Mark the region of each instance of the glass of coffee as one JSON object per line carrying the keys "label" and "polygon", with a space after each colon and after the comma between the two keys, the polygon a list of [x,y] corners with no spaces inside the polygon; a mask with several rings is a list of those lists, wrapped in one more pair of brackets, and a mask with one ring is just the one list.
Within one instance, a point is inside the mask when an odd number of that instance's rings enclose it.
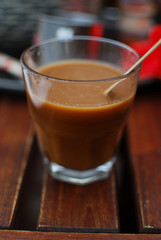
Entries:
{"label": "glass of coffee", "polygon": [[[123,128],[127,120],[135,95],[141,66],[130,73],[123,76],[123,73],[127,71],[139,58],[138,54],[128,46],[122,43],[108,39],[85,36],[77,36],[66,39],[53,39],[31,47],[22,54],[21,62],[25,84],[28,103],[30,111],[34,124],[38,140],[44,163],[53,177],[59,180],[81,185],[93,182],[108,177],[116,160],[116,152]],[[122,79],[125,79],[118,84],[107,94],[103,94],[107,88]]]}

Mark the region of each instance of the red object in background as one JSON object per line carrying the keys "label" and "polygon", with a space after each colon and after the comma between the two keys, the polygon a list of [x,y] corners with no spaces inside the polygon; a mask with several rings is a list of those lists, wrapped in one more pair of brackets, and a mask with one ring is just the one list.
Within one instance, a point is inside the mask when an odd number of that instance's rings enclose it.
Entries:
{"label": "red object in background", "polygon": [[[154,79],[161,79],[161,46],[160,46],[149,55],[144,61],[142,66],[140,78],[141,80]],[[135,42],[130,44],[130,46],[134,49],[142,56],[161,38],[161,25],[156,25],[150,30],[148,39],[146,40]]]}
{"label": "red object in background", "polygon": [[91,36],[102,37],[104,32],[104,28],[102,24],[100,23],[96,23],[98,24],[94,24],[90,29],[89,36]]}
{"label": "red object in background", "polygon": [[[97,59],[99,54],[99,51],[100,43],[96,41],[92,41],[90,42],[89,53],[88,51],[89,58],[93,59]],[[98,23],[99,24],[94,24],[91,28],[90,27],[89,36],[96,37],[102,37],[104,32],[104,28],[102,24]]]}

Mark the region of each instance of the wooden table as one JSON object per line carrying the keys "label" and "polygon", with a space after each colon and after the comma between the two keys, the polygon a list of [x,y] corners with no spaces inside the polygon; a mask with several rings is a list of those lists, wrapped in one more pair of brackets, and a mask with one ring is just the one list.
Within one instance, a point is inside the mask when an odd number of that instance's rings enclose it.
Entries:
{"label": "wooden table", "polygon": [[91,239],[96,240],[100,239],[109,240],[113,239],[117,240],[121,239],[130,240],[161,239],[161,87],[159,83],[156,87],[140,88],[130,116],[127,125],[120,149],[120,157],[109,179],[81,187],[55,181],[47,173],[44,169],[41,162],[41,157],[34,134],[26,103],[23,97],[1,94],[0,101],[0,193],[0,239],[59,239],[63,240],[70,239]]}

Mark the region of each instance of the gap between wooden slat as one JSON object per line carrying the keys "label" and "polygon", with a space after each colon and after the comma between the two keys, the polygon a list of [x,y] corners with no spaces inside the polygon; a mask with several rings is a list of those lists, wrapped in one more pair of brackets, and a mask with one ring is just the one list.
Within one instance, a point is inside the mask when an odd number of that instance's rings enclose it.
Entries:
{"label": "gap between wooden slat", "polygon": [[35,230],[36,228],[39,213],[40,209],[40,203],[42,184],[43,170],[43,166],[42,166],[40,153],[38,149],[37,142],[34,138],[29,158],[28,164],[24,178],[23,184],[22,185],[22,189],[16,215],[15,220],[13,224],[12,229],[17,230]]}
{"label": "gap between wooden slat", "polygon": [[118,197],[118,202],[120,226],[120,232],[123,233],[137,233],[138,231],[138,219],[137,215],[138,211],[137,210],[137,206],[135,196],[135,191],[133,174],[133,170],[131,166],[130,167],[129,155],[127,147],[127,141],[126,131],[125,131],[120,147],[119,153],[119,157],[116,165],[116,169],[117,175],[116,173],[116,178]]}

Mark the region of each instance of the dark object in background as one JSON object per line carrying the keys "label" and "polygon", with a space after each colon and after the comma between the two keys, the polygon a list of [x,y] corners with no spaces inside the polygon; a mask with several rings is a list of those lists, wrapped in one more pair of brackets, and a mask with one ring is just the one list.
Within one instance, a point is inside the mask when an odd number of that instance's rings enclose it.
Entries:
{"label": "dark object in background", "polygon": [[44,0],[46,1],[32,0],[25,1],[21,0],[8,0],[6,1],[0,0],[0,51],[4,52],[15,57],[19,58],[21,54],[24,49],[31,45],[32,41],[33,32],[35,32],[37,24],[38,15],[43,12],[46,13],[50,10],[56,8],[60,5],[60,1],[56,0]]}
{"label": "dark object in background", "polygon": [[118,30],[118,25],[120,18],[120,14],[121,14],[119,9],[115,7],[108,7],[106,8],[102,11],[100,16],[102,23],[104,26],[104,37],[109,38],[116,39],[114,40],[119,40],[118,32],[119,28]]}

